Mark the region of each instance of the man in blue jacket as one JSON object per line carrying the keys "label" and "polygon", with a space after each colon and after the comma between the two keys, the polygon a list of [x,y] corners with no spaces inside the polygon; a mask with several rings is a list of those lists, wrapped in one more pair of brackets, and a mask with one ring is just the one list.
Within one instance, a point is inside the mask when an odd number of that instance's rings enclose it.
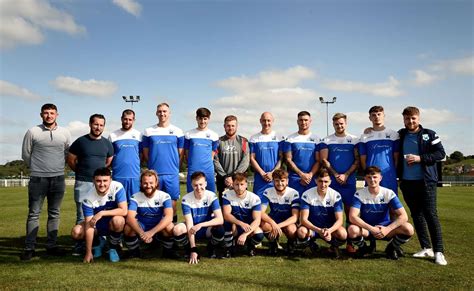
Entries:
{"label": "man in blue jacket", "polygon": [[[400,140],[400,149],[398,173],[401,182],[400,187],[411,214],[422,250],[412,255],[415,257],[427,257],[434,258],[436,264],[446,266],[447,262],[443,254],[444,250],[440,223],[438,218],[436,201],[438,176],[437,163],[445,157],[445,152],[438,135],[432,130],[423,128],[420,123],[420,112],[418,108],[414,107],[406,107],[402,112],[405,128],[399,130]],[[431,244],[428,235],[428,231],[431,238]]]}

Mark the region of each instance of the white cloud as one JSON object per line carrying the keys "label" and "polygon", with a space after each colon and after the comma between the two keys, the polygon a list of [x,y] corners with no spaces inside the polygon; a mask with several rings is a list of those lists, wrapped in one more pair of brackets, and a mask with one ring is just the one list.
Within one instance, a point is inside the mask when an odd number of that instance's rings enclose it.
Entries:
{"label": "white cloud", "polygon": [[434,71],[447,72],[456,74],[467,75],[474,75],[474,55],[462,58],[448,60],[444,60],[437,62],[430,67]]}
{"label": "white cloud", "polygon": [[439,77],[422,70],[415,70],[411,72],[415,75],[413,81],[415,85],[421,86],[430,84],[439,79],[441,78]]}
{"label": "white cloud", "polygon": [[86,80],[81,80],[73,77],[65,76],[60,76],[51,82],[59,91],[69,93],[75,95],[85,95],[90,96],[105,97],[110,96],[117,91],[117,86],[114,82],[108,81],[99,81],[94,79]]}
{"label": "white cloud", "polygon": [[259,120],[261,112],[271,111],[275,118],[274,128],[279,134],[286,135],[292,132],[296,131],[296,116],[299,111],[304,110],[314,111],[308,108],[313,108],[316,103],[318,94],[314,91],[300,86],[302,81],[316,77],[316,73],[308,68],[301,66],[296,66],[285,70],[263,71],[252,77],[247,76],[233,77],[217,82],[218,86],[231,92],[229,96],[222,97],[214,101],[212,121],[213,119],[214,128],[222,128],[222,122],[225,116],[232,113],[238,117],[241,131],[239,129],[240,134],[248,137],[260,130]]}
{"label": "white cloud", "polygon": [[327,80],[322,83],[323,87],[333,90],[338,91],[351,92],[355,92],[367,94],[380,97],[395,97],[399,96],[404,93],[399,89],[400,83],[397,79],[392,76],[385,82],[377,83],[367,83],[345,80]]}
{"label": "white cloud", "polygon": [[127,12],[137,17],[140,15],[142,8],[142,7],[137,1],[133,0],[113,0],[112,2],[116,5],[123,9]]}
{"label": "white cloud", "polygon": [[4,97],[19,97],[28,100],[38,100],[44,98],[37,94],[33,93],[27,89],[6,81],[2,80],[0,80],[0,95]]}
{"label": "white cloud", "polygon": [[4,49],[13,48],[18,45],[24,44],[28,45],[41,44],[44,40],[43,30],[48,29],[67,33],[71,35],[83,34],[86,30],[84,27],[77,24],[71,15],[54,7],[46,0],[2,0],[0,3],[0,48]]}

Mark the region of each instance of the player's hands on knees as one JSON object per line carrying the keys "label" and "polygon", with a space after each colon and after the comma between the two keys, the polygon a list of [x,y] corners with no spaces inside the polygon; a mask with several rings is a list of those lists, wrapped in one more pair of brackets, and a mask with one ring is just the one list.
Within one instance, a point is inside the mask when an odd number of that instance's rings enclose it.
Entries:
{"label": "player's hands on knees", "polygon": [[83,260],[83,263],[92,263],[93,261],[93,257],[92,252],[88,252],[88,254],[87,252]]}
{"label": "player's hands on knees", "polygon": [[330,229],[325,228],[323,229],[322,230],[322,237],[324,240],[328,242],[331,241],[332,237],[332,235],[329,230]]}
{"label": "player's hands on knees", "polygon": [[243,223],[240,224],[241,228],[245,231],[243,232],[250,232],[251,230],[251,226],[249,224],[241,222]]}
{"label": "player's hands on knees", "polygon": [[102,211],[101,211],[97,213],[90,219],[89,224],[91,227],[95,227],[96,223],[102,218]]}
{"label": "player's hands on knees", "polygon": [[245,244],[247,238],[247,234],[245,233],[242,234],[238,237],[237,244],[242,246],[243,245]]}
{"label": "player's hands on knees", "polygon": [[151,243],[153,240],[153,235],[155,234],[153,234],[148,231],[146,232],[142,232],[144,233],[140,234],[140,238],[146,243]]}
{"label": "player's hands on knees", "polygon": [[385,235],[383,233],[381,229],[381,226],[378,226],[374,227],[371,231],[372,234],[375,238],[380,239],[384,238]]}
{"label": "player's hands on knees", "polygon": [[189,262],[189,264],[198,264],[199,262],[199,255],[195,252],[191,252]]}
{"label": "player's hands on knees", "polygon": [[191,235],[195,235],[201,228],[201,226],[199,223],[198,225],[194,225],[194,226],[190,228],[189,232]]}
{"label": "player's hands on knees", "polygon": [[271,236],[269,237],[273,239],[275,238],[282,235],[282,231],[280,227],[274,222],[272,222],[271,225],[272,229],[269,235]]}

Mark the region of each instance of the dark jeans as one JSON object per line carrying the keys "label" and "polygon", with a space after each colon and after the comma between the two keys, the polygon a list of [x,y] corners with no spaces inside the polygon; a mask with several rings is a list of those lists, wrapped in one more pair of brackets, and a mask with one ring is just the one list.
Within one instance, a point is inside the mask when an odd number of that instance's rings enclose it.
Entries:
{"label": "dark jeans", "polygon": [[48,214],[47,227],[47,239],[46,248],[51,248],[56,246],[57,235],[59,226],[60,216],[60,207],[65,191],[65,182],[64,175],[51,177],[30,177],[29,186],[28,184],[29,210],[26,225],[26,232],[25,249],[34,250],[35,248],[37,235],[39,227],[39,218],[45,197],[47,199]]}
{"label": "dark jeans", "polygon": [[[414,225],[420,244],[421,248],[429,248],[432,244],[434,252],[444,252],[441,228],[437,212],[437,183],[425,183],[424,180],[402,180],[400,186],[404,198],[410,210]],[[430,244],[429,235],[432,239]]]}

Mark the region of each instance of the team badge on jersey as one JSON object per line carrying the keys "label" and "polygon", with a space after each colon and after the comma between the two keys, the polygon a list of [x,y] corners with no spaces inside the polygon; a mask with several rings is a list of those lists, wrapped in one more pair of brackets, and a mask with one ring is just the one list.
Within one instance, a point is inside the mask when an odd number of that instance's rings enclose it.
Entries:
{"label": "team badge on jersey", "polygon": [[113,201],[113,196],[111,195],[108,196],[108,201]]}
{"label": "team badge on jersey", "polygon": [[154,202],[155,206],[159,206],[160,204],[159,200],[155,200]]}
{"label": "team badge on jersey", "polygon": [[423,133],[422,138],[424,141],[428,141],[429,139],[429,135],[428,134],[424,134]]}
{"label": "team badge on jersey", "polygon": [[210,138],[211,134],[210,136],[210,133],[207,133],[206,136],[208,138]]}

